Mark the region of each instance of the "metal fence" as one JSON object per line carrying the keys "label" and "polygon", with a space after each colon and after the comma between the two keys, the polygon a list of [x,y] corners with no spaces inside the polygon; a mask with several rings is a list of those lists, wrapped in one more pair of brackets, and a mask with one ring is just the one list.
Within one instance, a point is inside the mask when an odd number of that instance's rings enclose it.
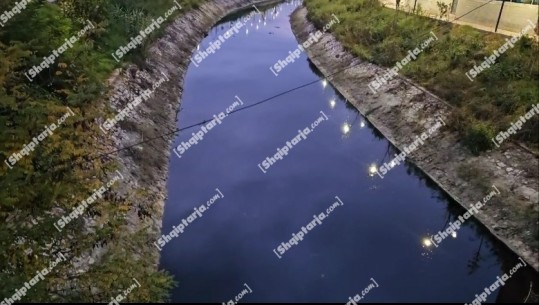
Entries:
{"label": "metal fence", "polygon": [[[496,32],[500,30],[515,33],[519,32],[531,23],[538,24],[539,0],[400,0],[400,9],[406,11],[420,13],[429,17],[445,19],[450,21],[458,17],[458,23],[464,23],[485,30]],[[387,7],[396,8],[396,0],[379,0]],[[534,33],[538,34],[537,26]],[[446,13],[442,14],[445,9]]]}

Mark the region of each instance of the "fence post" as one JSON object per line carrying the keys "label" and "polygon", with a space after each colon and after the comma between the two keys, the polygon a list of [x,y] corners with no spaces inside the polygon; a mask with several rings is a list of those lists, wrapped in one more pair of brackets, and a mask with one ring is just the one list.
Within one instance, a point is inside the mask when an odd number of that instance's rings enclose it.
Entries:
{"label": "fence post", "polygon": [[505,1],[506,0],[502,0],[502,3],[499,14],[495,28],[495,32],[497,32],[498,27],[502,13],[504,7]]}
{"label": "fence post", "polygon": [[458,0],[452,0],[451,11],[452,14],[456,14],[457,4],[458,6]]}

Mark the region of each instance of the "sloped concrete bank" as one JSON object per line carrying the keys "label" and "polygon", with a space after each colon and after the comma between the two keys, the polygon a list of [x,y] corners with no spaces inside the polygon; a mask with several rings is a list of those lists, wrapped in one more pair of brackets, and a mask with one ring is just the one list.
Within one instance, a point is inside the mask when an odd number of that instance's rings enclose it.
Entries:
{"label": "sloped concrete bank", "polygon": [[[539,206],[539,161],[537,157],[514,145],[508,144],[475,157],[460,144],[457,134],[444,127],[439,133],[426,140],[424,144],[405,158],[419,168],[465,209],[481,200],[494,189],[493,184],[501,192],[488,201],[474,216],[495,236],[536,270],[539,270],[539,258],[537,235],[539,223],[537,217]],[[450,105],[409,80],[400,77],[392,80],[375,94],[366,86],[378,75],[384,74],[387,70],[354,57],[330,33],[325,33],[317,43],[309,47],[306,51],[310,59],[346,99],[353,105],[395,146],[401,151],[409,145],[437,119],[447,117],[451,110]],[[311,33],[315,33],[318,29],[307,19],[307,8],[299,7],[291,17],[292,28],[299,42],[306,41]],[[383,161],[389,163],[393,156]]]}
{"label": "sloped concrete bank", "polygon": [[[153,264],[144,267],[156,271],[159,260],[159,251],[153,244],[161,233],[161,223],[167,191],[168,167],[171,147],[175,134],[177,114],[180,108],[180,101],[183,90],[183,82],[193,53],[208,31],[221,19],[227,15],[254,5],[263,5],[280,1],[228,0],[210,0],[196,9],[186,12],[167,27],[161,37],[152,44],[148,51],[143,67],[132,65],[115,71],[108,81],[108,93],[103,104],[103,108],[112,108],[114,115],[124,109],[147,89],[153,91],[149,99],[143,101],[122,121],[113,127],[103,138],[104,152],[117,151],[109,160],[117,163],[124,178],[116,193],[117,197],[132,203],[127,212],[127,231],[123,232],[125,240],[129,240],[136,233],[141,233],[148,237],[147,245],[133,254],[133,259],[141,260],[141,257],[150,257]],[[97,246],[92,252],[82,257],[81,261],[97,261],[107,250]],[[110,116],[98,119],[100,126]],[[88,266],[79,266],[83,269]]]}

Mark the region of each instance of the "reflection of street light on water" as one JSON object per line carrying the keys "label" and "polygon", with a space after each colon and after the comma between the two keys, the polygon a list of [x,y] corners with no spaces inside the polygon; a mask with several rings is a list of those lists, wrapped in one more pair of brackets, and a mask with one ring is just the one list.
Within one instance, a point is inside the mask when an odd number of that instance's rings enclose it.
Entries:
{"label": "reflection of street light on water", "polygon": [[[423,237],[422,243],[425,247],[429,248],[434,245],[430,238],[425,237],[424,239]],[[457,233],[453,231],[450,234],[452,238],[457,238]]]}
{"label": "reflection of street light on water", "polygon": [[371,164],[369,167],[368,172],[369,170],[369,176],[372,176],[370,177],[374,176],[377,172],[377,168],[376,164]]}
{"label": "reflection of street light on water", "polygon": [[342,131],[344,135],[347,135],[350,131],[350,125],[348,123],[344,123],[341,128]]}
{"label": "reflection of street light on water", "polygon": [[336,104],[336,103],[335,99],[331,99],[329,105],[330,103],[330,108],[333,109],[335,108]]}

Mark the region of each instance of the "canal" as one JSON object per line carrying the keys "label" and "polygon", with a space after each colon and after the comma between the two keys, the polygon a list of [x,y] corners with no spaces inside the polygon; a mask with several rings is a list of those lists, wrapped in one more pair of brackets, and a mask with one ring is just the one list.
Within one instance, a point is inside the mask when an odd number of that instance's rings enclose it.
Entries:
{"label": "canal", "polygon": [[[221,20],[200,44],[186,75],[178,124],[183,130],[176,138],[171,158],[162,234],[179,233],[162,246],[160,268],[172,274],[179,285],[173,291],[172,302],[285,302],[348,302],[349,298],[366,291],[361,302],[456,302],[471,303],[474,298],[521,261],[496,240],[478,222],[470,219],[435,246],[428,238],[447,227],[466,212],[413,165],[406,163],[395,166],[382,178],[373,171],[399,153],[377,130],[325,81],[303,52],[277,73],[273,67],[296,50],[298,43],[290,28],[289,14],[302,3],[295,0],[268,6],[240,12]],[[531,281],[537,285],[537,273],[523,266],[503,285],[487,296],[487,302],[524,301],[528,294]],[[217,41],[222,45],[214,53],[202,54]],[[436,145],[435,133],[424,145]],[[235,32],[230,38],[221,39],[230,28]]]}

